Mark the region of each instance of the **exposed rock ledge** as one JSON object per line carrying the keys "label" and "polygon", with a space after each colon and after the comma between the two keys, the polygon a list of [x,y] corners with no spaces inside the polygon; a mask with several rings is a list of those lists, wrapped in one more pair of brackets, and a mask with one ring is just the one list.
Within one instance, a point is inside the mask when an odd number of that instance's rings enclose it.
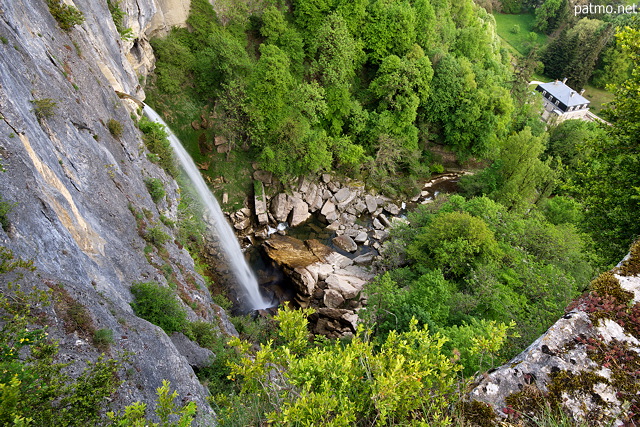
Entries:
{"label": "exposed rock ledge", "polygon": [[[636,243],[631,259],[627,259],[620,268],[603,274],[592,283],[592,291],[574,303],[575,307],[559,320],[523,352],[508,363],[482,376],[469,395],[470,400],[482,402],[491,406],[499,418],[533,417],[536,409],[541,404],[558,405],[577,422],[586,422],[590,425],[636,425],[639,416],[640,364],[640,324],[638,314],[640,310],[640,277],[637,270],[640,251],[640,244]],[[635,262],[635,268],[627,267]]]}
{"label": "exposed rock ledge", "polygon": [[361,292],[365,283],[373,278],[373,274],[361,267],[354,265],[352,260],[334,251],[316,240],[303,241],[287,236],[276,235],[262,245],[270,259],[278,265],[291,280],[296,291],[295,302],[302,307],[314,306],[318,310],[311,320],[315,326],[313,332],[331,337],[338,337],[355,333],[358,319],[356,311],[362,306]]}

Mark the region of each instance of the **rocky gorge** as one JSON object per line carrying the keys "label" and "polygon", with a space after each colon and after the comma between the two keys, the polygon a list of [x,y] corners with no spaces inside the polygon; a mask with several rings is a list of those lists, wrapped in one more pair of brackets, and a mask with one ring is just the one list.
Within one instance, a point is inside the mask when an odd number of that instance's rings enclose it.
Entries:
{"label": "rocky gorge", "polygon": [[[225,336],[238,335],[223,309],[215,303],[190,254],[177,242],[176,230],[164,222],[177,221],[180,191],[175,180],[150,159],[131,117],[137,118],[137,103],[117,96],[116,91],[144,99],[143,82],[155,63],[149,39],[165,34],[172,26],[184,26],[189,8],[188,0],[123,0],[121,4],[133,37],[123,41],[109,17],[106,2],[76,0],[72,2],[86,17],[86,22],[67,32],[58,28],[44,1],[0,2],[0,165],[0,195],[12,205],[5,227],[0,227],[0,244],[19,258],[34,261],[36,272],[25,274],[24,283],[48,290],[72,304],[80,304],[87,312],[94,329],[113,331],[113,342],[105,352],[110,356],[133,354],[121,374],[125,381],[114,397],[115,404],[155,401],[155,390],[166,378],[183,399],[197,402],[203,426],[214,422],[206,388],[199,382],[195,372],[214,356],[181,334],[167,335],[162,329],[136,316],[131,309],[131,285],[151,281],[175,287],[190,320],[211,322]],[[255,171],[253,201],[228,217],[245,245],[258,245],[288,275],[295,289],[294,301],[300,307],[316,307],[313,332],[339,338],[355,332],[358,310],[365,302],[361,290],[374,273],[370,267],[394,223],[401,222],[407,205],[428,203],[435,197],[438,184],[456,177],[444,174],[427,183],[416,198],[402,202],[369,192],[362,184],[326,174],[298,179],[281,187],[274,185],[274,177],[263,171]],[[593,316],[605,304],[585,298],[521,355],[499,369],[480,376],[468,399],[490,407],[501,419],[509,416],[511,408],[534,403],[550,392],[582,418],[619,413],[624,400],[620,393],[639,393],[620,379],[637,369],[638,339],[636,314],[639,271],[626,267],[639,258],[637,253],[613,272],[616,283],[633,295],[619,315]],[[83,330],[69,331],[62,306],[46,308],[50,334],[59,341],[63,361],[84,364],[98,359],[102,351]],[[159,229],[171,237],[158,251],[144,238],[146,229]],[[166,197],[154,202],[144,181],[158,178],[166,190]],[[289,229],[309,225],[315,235],[302,239],[291,238]],[[618,363],[610,363],[619,353],[629,358],[624,371]],[[123,125],[118,137],[108,127],[110,119]],[[574,385],[573,389],[558,388],[560,380]],[[40,105],[52,106],[51,114],[43,114]]]}

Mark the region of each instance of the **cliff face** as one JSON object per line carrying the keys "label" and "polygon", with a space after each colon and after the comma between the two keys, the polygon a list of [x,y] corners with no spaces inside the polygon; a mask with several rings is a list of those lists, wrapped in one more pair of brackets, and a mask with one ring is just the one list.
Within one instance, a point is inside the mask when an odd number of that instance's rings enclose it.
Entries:
{"label": "cliff face", "polygon": [[[173,231],[161,224],[160,214],[176,220],[179,193],[175,181],[147,158],[138,131],[130,117],[136,104],[119,99],[113,89],[139,96],[143,95],[133,66],[127,59],[134,45],[144,44],[148,36],[184,23],[189,1],[130,0],[124,3],[138,41],[123,43],[118,36],[105,1],[75,0],[75,5],[85,16],[86,22],[68,32],[60,30],[44,0],[1,0],[0,6],[0,158],[5,171],[0,173],[0,194],[4,200],[16,204],[8,215],[9,226],[0,230],[0,245],[11,249],[17,257],[34,261],[38,273],[27,277],[29,284],[64,289],[65,294],[86,308],[96,329],[111,329],[115,340],[108,351],[112,357],[127,351],[133,355],[117,397],[123,403],[139,400],[152,402],[157,388],[165,378],[183,397],[195,401],[205,413],[211,411],[206,401],[207,392],[198,381],[192,368],[161,329],[135,316],[129,304],[133,298],[129,290],[132,283],[152,280],[166,284],[167,280],[160,268],[169,265],[184,299],[192,302],[187,307],[191,320],[218,321],[219,307],[215,306],[188,253],[171,240],[165,244],[166,251],[162,259],[156,251],[145,257],[146,242],[139,235],[140,226],[132,211],[148,211],[144,221],[155,224],[170,235]],[[53,308],[50,333],[60,340],[61,353],[66,360],[92,360],[100,354],[83,335],[64,333],[63,314]],[[143,180],[151,177],[163,180],[167,197],[156,205],[152,200]],[[119,139],[113,136],[106,125],[111,118],[124,126]]]}

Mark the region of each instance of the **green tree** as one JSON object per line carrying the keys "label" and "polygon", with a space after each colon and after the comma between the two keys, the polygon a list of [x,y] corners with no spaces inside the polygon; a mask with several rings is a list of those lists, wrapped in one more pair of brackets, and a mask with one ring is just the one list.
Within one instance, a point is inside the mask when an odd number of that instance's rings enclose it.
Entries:
{"label": "green tree", "polygon": [[614,126],[606,127],[607,137],[591,140],[588,145],[592,155],[577,167],[574,183],[569,189],[585,207],[585,220],[584,227],[593,237],[598,248],[606,263],[615,263],[627,252],[630,244],[640,233],[640,227],[636,218],[640,205],[639,189],[640,185],[638,178],[640,174],[639,162],[640,100],[640,31],[626,26],[617,36],[620,45],[634,67],[631,77],[621,85],[615,87],[615,96],[611,109]]}
{"label": "green tree", "polygon": [[312,60],[309,72],[311,76],[319,82],[326,90],[327,113],[328,127],[330,133],[336,136],[342,134],[343,128],[349,115],[351,114],[353,102],[351,94],[352,85],[356,74],[356,69],[364,56],[361,43],[355,40],[350,33],[345,21],[340,14],[334,13],[326,18],[319,30],[317,36],[309,47],[309,55]]}
{"label": "green tree", "polygon": [[377,0],[370,5],[368,20],[365,27],[363,39],[370,58],[373,62],[379,62],[389,55],[403,56],[409,52],[416,40],[416,16],[415,11],[407,1]]}
{"label": "green tree", "polygon": [[545,0],[544,3],[535,9],[535,15],[534,28],[539,31],[549,34],[565,23],[569,16],[569,6],[567,0]]}
{"label": "green tree", "polygon": [[306,318],[311,312],[307,310],[280,310],[276,317],[284,343],[280,345],[269,342],[257,351],[251,350],[251,344],[235,338],[231,343],[245,355],[240,362],[232,364],[232,378],[242,381],[241,397],[258,393],[271,403],[271,410],[266,417],[271,423],[284,424],[315,425],[321,424],[344,425],[358,423],[402,424],[412,422],[422,422],[431,425],[446,425],[451,422],[445,414],[448,394],[453,391],[456,373],[460,368],[440,352],[447,339],[438,334],[430,334],[427,328],[419,328],[414,320],[406,333],[391,332],[381,346],[374,346],[362,331],[348,343],[328,342],[322,345],[309,344]]}
{"label": "green tree", "polygon": [[499,258],[502,253],[495,239],[494,234],[483,220],[464,212],[451,212],[441,214],[435,217],[428,226],[423,227],[413,242],[408,245],[407,252],[409,258],[432,268],[442,268],[448,276],[458,277],[466,273],[469,269],[478,264],[490,262]]}

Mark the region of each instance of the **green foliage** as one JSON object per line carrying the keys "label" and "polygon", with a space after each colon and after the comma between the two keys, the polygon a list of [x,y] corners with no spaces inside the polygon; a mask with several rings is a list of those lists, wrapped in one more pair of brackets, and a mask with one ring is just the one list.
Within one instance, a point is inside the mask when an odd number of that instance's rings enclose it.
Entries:
{"label": "green foliage", "polygon": [[512,321],[508,324],[474,318],[470,322],[441,329],[442,334],[450,340],[443,347],[453,355],[459,355],[461,362],[464,366],[463,374],[469,377],[495,366],[495,362],[502,359],[500,352],[509,337],[518,337],[517,332],[509,332],[516,329],[516,323]]}
{"label": "green foliage", "polygon": [[57,363],[58,347],[57,342],[50,340],[45,329],[40,326],[44,313],[40,308],[49,304],[51,295],[36,288],[29,292],[22,291],[19,283],[25,271],[33,270],[32,263],[16,259],[9,250],[0,247],[0,274],[10,276],[3,276],[3,284],[0,296],[0,315],[2,322],[0,334],[0,422],[4,425],[54,425],[58,426],[97,425],[101,419],[101,409],[120,384],[116,374],[121,364],[117,360],[100,358],[95,362],[88,362],[77,377],[73,378],[69,375],[69,363]]}
{"label": "green foliage", "polygon": [[190,86],[191,73],[195,65],[196,59],[194,55],[189,48],[186,40],[182,37],[184,30],[174,28],[170,34],[174,36],[161,39],[154,39],[151,43],[157,60],[155,73],[157,86],[166,93],[171,94],[176,94]]}
{"label": "green foliage", "polygon": [[131,305],[136,316],[140,317],[160,327],[168,334],[175,332],[184,332],[187,328],[188,324],[185,310],[175,296],[170,288],[162,286],[154,282],[142,282],[131,285],[131,292],[135,298]]}
{"label": "green foliage", "polygon": [[549,195],[555,184],[555,174],[550,165],[552,160],[540,160],[545,147],[543,137],[535,137],[526,126],[522,131],[509,137],[501,143],[498,157],[491,166],[475,176],[465,177],[461,183],[461,187],[470,195],[487,195],[508,208],[516,210],[524,210],[529,208],[532,204]]}
{"label": "green foliage", "polygon": [[175,177],[177,174],[177,168],[174,157],[173,151],[167,138],[167,133],[164,128],[164,126],[158,123],[150,121],[146,117],[142,117],[138,123],[138,127],[143,133],[143,140],[148,150],[153,154],[157,156],[157,161],[159,164],[166,172]]}
{"label": "green foliage", "polygon": [[99,329],[94,332],[93,340],[94,344],[101,348],[108,348],[114,342],[113,335],[113,330],[109,329]]}
{"label": "green foliage", "polygon": [[498,259],[501,253],[493,233],[484,221],[465,212],[451,212],[437,215],[429,225],[422,228],[408,247],[407,252],[410,259],[433,268],[441,268],[448,274],[455,276],[460,276],[478,264],[491,262]]}
{"label": "green foliage", "polygon": [[144,181],[146,186],[153,201],[157,203],[165,197],[166,193],[162,180],[155,178],[148,178]]}
{"label": "green foliage", "polygon": [[[564,308],[591,277],[592,269],[588,261],[591,256],[587,250],[589,240],[579,233],[573,224],[563,221],[567,207],[559,208],[557,226],[551,223],[540,213],[533,209],[526,213],[511,210],[485,197],[466,200],[460,196],[451,196],[447,202],[417,209],[409,218],[410,224],[394,227],[390,239],[385,243],[381,265],[388,271],[364,287],[369,302],[360,317],[381,339],[392,330],[405,331],[412,316],[419,322],[450,337],[456,344],[446,348],[453,355],[459,353],[467,375],[480,369],[480,363],[499,362],[521,350],[541,333],[562,314]],[[518,336],[512,332],[504,336],[504,351],[479,360],[478,353],[471,353],[471,341],[461,336],[490,336],[495,333],[485,333],[488,323],[481,326],[479,322],[493,322],[492,327],[502,327],[514,320]]]}
{"label": "green foliage", "polygon": [[611,23],[607,23],[596,19],[583,18],[573,27],[565,31],[551,43],[547,47],[541,58],[545,68],[545,75],[556,79],[568,78],[567,84],[576,89],[583,88],[591,77],[601,52],[612,40],[614,29]]}
{"label": "green foliage", "polygon": [[155,226],[147,228],[144,233],[143,238],[150,243],[157,247],[160,247],[170,240],[170,236],[166,233],[163,230],[159,225],[155,225]]}
{"label": "green foliage", "polygon": [[107,126],[109,130],[109,131],[114,138],[118,139],[122,136],[123,132],[123,127],[122,123],[112,118],[107,122]]}
{"label": "green foliage", "polygon": [[[328,342],[314,346],[308,341],[307,322],[308,311],[280,311],[277,317],[284,343],[276,346],[271,341],[257,351],[251,350],[249,343],[234,338],[231,343],[247,356],[231,365],[233,379],[241,380],[241,395],[259,395],[273,404],[266,417],[269,421],[279,424],[315,425],[319,424],[350,425],[356,422],[394,425],[412,422],[422,422],[431,425],[447,425],[450,421],[446,415],[447,397],[454,391],[455,375],[460,368],[443,355],[441,350],[446,340],[438,334],[430,334],[427,329],[418,328],[416,322],[411,322],[407,333],[391,333],[380,347],[376,347],[366,338],[366,334],[360,333],[349,342],[343,344]],[[253,424],[261,422],[257,418]]]}
{"label": "green foliage", "polygon": [[118,32],[123,40],[128,41],[134,39],[133,33],[131,28],[125,26],[125,21],[126,15],[124,11],[120,8],[120,2],[117,0],[107,0],[107,5],[112,17],[114,23]]}
{"label": "green foliage", "polygon": [[0,226],[5,232],[9,230],[8,229],[10,222],[8,216],[11,211],[16,205],[16,203],[12,203],[5,200],[0,195]]}
{"label": "green foliage", "polygon": [[[153,415],[149,413],[146,403],[136,402],[126,407],[123,413],[108,412],[107,415],[111,422],[108,425],[116,427],[162,427],[166,426],[179,427],[190,427],[194,421],[197,410],[197,406],[195,402],[191,401],[182,406],[175,402],[178,396],[177,390],[170,394],[170,382],[164,379],[162,386],[157,388],[157,406]],[[161,423],[149,421],[153,418],[157,418]]]}
{"label": "green foliage", "polygon": [[62,0],[47,0],[47,4],[50,12],[58,24],[61,29],[68,32],[76,25],[81,25],[85,20],[83,13],[73,6],[65,4]]}
{"label": "green foliage", "polygon": [[545,0],[535,11],[535,21],[534,26],[537,30],[549,34],[555,30],[566,21],[569,14],[569,5],[567,0]]}
{"label": "green foliage", "polygon": [[517,24],[516,24],[511,27],[510,32],[513,34],[519,34],[521,30],[519,25]]}
{"label": "green foliage", "polygon": [[57,107],[57,102],[49,98],[40,99],[32,100],[31,102],[34,106],[33,111],[38,119],[38,120],[42,120],[48,118],[53,117]]}
{"label": "green foliage", "polygon": [[631,243],[640,233],[640,228],[636,214],[640,208],[639,181],[640,176],[638,142],[640,115],[640,73],[637,65],[640,61],[640,30],[627,27],[617,35],[619,45],[634,67],[631,77],[622,84],[615,87],[615,96],[611,109],[613,125],[603,128],[606,135],[587,140],[582,149],[591,154],[583,160],[578,162],[566,185],[567,192],[575,197],[585,208],[585,220],[581,227],[592,235],[599,253],[603,258],[605,264],[618,262],[620,258],[626,254]]}

